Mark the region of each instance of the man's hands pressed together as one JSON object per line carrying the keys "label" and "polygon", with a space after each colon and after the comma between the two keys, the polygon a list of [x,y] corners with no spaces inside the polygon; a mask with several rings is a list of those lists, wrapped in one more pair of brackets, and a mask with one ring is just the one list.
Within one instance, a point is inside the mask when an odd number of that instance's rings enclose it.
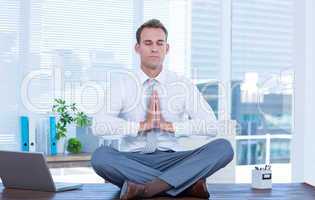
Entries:
{"label": "man's hands pressed together", "polygon": [[150,130],[155,129],[159,129],[163,131],[170,132],[175,132],[173,125],[171,122],[166,122],[161,113],[160,104],[160,102],[157,91],[155,90],[154,90],[150,99],[147,112],[145,121],[141,122],[140,121],[140,125],[139,132],[144,133]]}

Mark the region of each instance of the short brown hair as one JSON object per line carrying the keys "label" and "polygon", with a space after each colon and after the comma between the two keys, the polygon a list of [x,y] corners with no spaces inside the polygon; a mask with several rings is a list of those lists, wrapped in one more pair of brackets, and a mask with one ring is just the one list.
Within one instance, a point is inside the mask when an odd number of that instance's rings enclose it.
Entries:
{"label": "short brown hair", "polygon": [[166,42],[167,40],[168,34],[167,30],[163,24],[157,19],[152,19],[150,20],[149,20],[143,24],[137,29],[136,34],[136,39],[138,44],[140,44],[141,34],[142,30],[145,28],[159,28],[163,30],[165,34],[166,38]]}

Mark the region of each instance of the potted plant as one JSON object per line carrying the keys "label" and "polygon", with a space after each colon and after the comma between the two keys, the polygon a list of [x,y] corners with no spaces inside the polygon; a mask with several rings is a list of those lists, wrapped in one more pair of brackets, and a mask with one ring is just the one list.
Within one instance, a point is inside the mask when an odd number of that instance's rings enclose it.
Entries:
{"label": "potted plant", "polygon": [[54,99],[54,102],[52,110],[56,114],[57,118],[56,129],[57,148],[58,152],[60,153],[64,153],[65,151],[66,138],[69,127],[74,124],[78,127],[85,127],[91,125],[91,121],[88,117],[84,112],[80,111],[75,103],[72,103],[68,104],[65,100],[61,99]]}
{"label": "potted plant", "polygon": [[68,152],[76,154],[76,153],[80,153],[82,149],[82,143],[76,138],[70,138],[68,141],[67,150]]}

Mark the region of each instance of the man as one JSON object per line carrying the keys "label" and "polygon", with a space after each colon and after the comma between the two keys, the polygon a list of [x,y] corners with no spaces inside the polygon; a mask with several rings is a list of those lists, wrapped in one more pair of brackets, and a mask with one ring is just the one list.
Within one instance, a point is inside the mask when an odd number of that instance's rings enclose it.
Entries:
{"label": "man", "polygon": [[120,199],[136,199],[150,197],[163,194],[174,196],[183,195],[205,198],[210,198],[207,189],[205,179],[228,164],[233,158],[234,153],[229,142],[223,139],[218,139],[211,142],[194,150],[186,150],[181,147],[176,139],[180,136],[197,135],[205,135],[214,136],[218,130],[218,123],[212,110],[198,90],[190,81],[163,68],[163,61],[169,50],[169,45],[167,41],[167,30],[160,21],[153,19],[140,26],[136,34],[137,42],[134,50],[139,54],[141,62],[140,69],[133,73],[126,73],[114,84],[110,94],[109,110],[104,113],[100,113],[103,121],[99,121],[100,117],[96,117],[95,128],[95,135],[114,134],[124,135],[119,150],[105,146],[98,148],[93,154],[91,163],[96,173],[105,179],[121,188]]}

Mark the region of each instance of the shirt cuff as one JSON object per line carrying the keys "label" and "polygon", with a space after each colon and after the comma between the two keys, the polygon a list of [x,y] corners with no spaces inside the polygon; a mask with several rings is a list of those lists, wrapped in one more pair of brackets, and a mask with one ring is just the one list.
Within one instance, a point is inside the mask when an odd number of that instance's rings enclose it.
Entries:
{"label": "shirt cuff", "polygon": [[138,132],[140,128],[140,123],[138,122],[127,121],[125,130],[123,135],[134,136],[134,137],[138,135]]}
{"label": "shirt cuff", "polygon": [[173,124],[175,131],[175,136],[178,137],[182,137],[189,136],[189,135],[187,132],[188,127],[187,129],[188,123],[186,122],[173,122]]}

